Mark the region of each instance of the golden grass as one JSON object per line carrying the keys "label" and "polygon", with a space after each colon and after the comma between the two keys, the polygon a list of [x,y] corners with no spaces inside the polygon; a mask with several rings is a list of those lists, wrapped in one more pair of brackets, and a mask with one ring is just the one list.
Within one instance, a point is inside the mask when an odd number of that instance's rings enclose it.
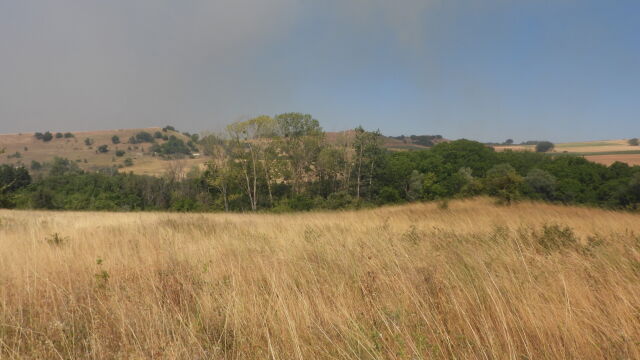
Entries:
{"label": "golden grass", "polygon": [[[0,211],[0,359],[110,359],[114,358],[197,359],[470,359],[640,358],[640,215],[529,203],[502,208],[483,198],[452,202],[447,210],[432,204],[418,204],[355,212],[317,213],[280,215],[43,212]],[[545,234],[545,223],[572,227],[579,243],[571,243],[571,234],[559,227]],[[58,232],[60,244],[51,235]]]}
{"label": "golden grass", "polygon": [[[134,166],[122,168],[121,172],[132,172],[136,174],[157,176],[165,174],[169,168],[183,167],[185,173],[194,166],[202,168],[206,159],[165,160],[160,157],[151,156],[148,151],[152,144],[146,143],[133,145],[126,143],[130,137],[141,131],[153,133],[162,129],[158,127],[151,128],[106,130],[80,132],[73,132],[76,138],[55,138],[48,142],[44,142],[35,138],[32,133],[12,134],[0,134],[0,149],[6,149],[5,154],[0,155],[0,164],[8,164],[30,166],[31,161],[46,162],[52,162],[55,157],[66,158],[77,163],[80,168],[91,171],[100,168],[122,165],[126,158],[132,158]],[[106,153],[99,153],[95,150],[101,145],[108,145],[110,151]],[[90,147],[83,144],[86,138],[94,139],[94,144]],[[119,136],[121,144],[113,144],[111,139],[113,135]],[[116,157],[115,150],[125,150],[125,155],[121,157]],[[173,132],[171,134],[186,140],[184,135]],[[21,154],[21,158],[11,158],[17,151]],[[138,146],[137,150],[132,147]]]}

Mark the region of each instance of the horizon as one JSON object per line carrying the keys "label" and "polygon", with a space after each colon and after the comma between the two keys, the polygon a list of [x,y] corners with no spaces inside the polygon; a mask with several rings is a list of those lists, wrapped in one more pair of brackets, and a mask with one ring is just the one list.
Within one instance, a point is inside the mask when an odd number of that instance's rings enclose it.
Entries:
{"label": "horizon", "polygon": [[344,131],[361,125],[370,130],[378,129],[387,136],[437,134],[449,139],[467,138],[484,142],[547,140],[559,143],[640,137],[640,85],[640,43],[635,39],[640,27],[634,15],[640,11],[640,3],[627,0],[611,3],[565,0],[551,2],[490,0],[486,1],[458,0],[449,2],[406,0],[395,3],[355,0],[310,3],[297,0],[273,0],[267,3],[254,0],[180,3],[145,0],[132,3],[121,0],[105,3],[95,0],[61,4],[50,1],[29,0],[18,2],[0,2],[0,45],[6,50],[0,61],[0,133],[26,133],[40,131],[89,131],[171,125],[188,132],[216,131],[231,122],[259,115],[298,112],[312,114],[328,132]]}

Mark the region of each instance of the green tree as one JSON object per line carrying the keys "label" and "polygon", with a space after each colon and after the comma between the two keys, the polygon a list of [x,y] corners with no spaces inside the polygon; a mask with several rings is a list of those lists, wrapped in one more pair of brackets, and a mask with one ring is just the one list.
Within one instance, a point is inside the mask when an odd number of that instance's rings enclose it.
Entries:
{"label": "green tree", "polygon": [[637,138],[633,138],[628,140],[628,144],[631,146],[639,146],[640,144],[640,140]]}
{"label": "green tree", "polygon": [[118,135],[113,135],[111,139],[112,143],[114,144],[118,144],[120,143],[120,139]]}
{"label": "green tree", "polygon": [[535,168],[530,170],[524,180],[527,185],[531,189],[536,193],[541,195],[546,199],[551,199],[555,190],[556,186],[556,179],[553,175],[546,171],[538,168]]}
{"label": "green tree", "polygon": [[523,181],[523,179],[510,164],[499,164],[490,169],[487,173],[485,180],[486,189],[490,195],[496,196],[507,204],[509,204],[519,196],[519,188]]}
{"label": "green tree", "polygon": [[540,141],[542,142],[538,142],[535,147],[536,152],[542,153],[544,152],[548,152],[553,150],[555,146],[552,142],[546,141]]}

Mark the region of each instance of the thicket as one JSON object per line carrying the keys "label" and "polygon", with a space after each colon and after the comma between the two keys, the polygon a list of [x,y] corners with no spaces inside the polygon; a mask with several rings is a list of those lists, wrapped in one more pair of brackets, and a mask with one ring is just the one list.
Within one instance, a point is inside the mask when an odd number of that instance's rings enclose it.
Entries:
{"label": "thicket", "polygon": [[[162,177],[141,176],[114,171],[93,173],[81,171],[74,162],[57,158],[44,175],[40,174],[32,182],[26,169],[16,169],[6,165],[0,168],[0,186],[4,207],[84,210],[269,211],[354,208],[412,201],[441,200],[487,194],[506,204],[522,199],[534,199],[567,204],[582,204],[610,208],[636,210],[640,204],[640,167],[617,162],[607,167],[573,155],[509,151],[497,152],[481,143],[464,139],[440,143],[427,150],[399,152],[389,152],[382,147],[382,134],[358,128],[353,136],[331,144],[327,143],[319,123],[309,115],[293,113],[279,115],[274,118],[265,116],[229,125],[224,135],[206,135],[198,142],[208,160],[206,170],[174,170]],[[154,145],[152,151],[162,154],[189,153],[189,144],[173,136],[161,145]]]}

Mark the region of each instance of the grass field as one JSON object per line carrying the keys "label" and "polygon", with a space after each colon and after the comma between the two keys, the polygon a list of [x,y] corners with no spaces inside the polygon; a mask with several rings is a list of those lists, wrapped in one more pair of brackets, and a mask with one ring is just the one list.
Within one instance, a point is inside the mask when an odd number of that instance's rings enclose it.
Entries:
{"label": "grass field", "polygon": [[354,212],[316,213],[277,215],[0,211],[0,359],[383,359],[627,359],[640,357],[640,215],[524,202],[510,207],[497,206],[487,198],[451,202],[448,207],[431,204],[417,204]]}

